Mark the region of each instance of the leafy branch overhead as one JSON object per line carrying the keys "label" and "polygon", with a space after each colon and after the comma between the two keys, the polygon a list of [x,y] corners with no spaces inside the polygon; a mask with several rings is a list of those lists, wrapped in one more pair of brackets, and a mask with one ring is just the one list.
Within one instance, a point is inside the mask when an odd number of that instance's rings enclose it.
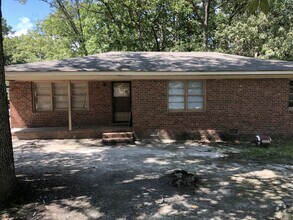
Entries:
{"label": "leafy branch overhead", "polygon": [[35,29],[22,36],[11,37],[13,30],[9,29],[4,39],[5,59],[6,64],[20,63],[67,58],[109,51],[218,51],[248,56],[255,56],[268,59],[274,59],[293,60],[293,51],[292,46],[293,32],[292,28],[293,18],[293,0],[155,0],[149,1],[143,0],[42,0],[51,5],[52,13],[43,20],[36,23]]}
{"label": "leafy branch overhead", "polygon": [[250,5],[249,3],[249,7],[250,13],[251,13],[255,12],[257,9],[261,10],[263,13],[268,14],[269,12],[269,0],[251,0]]}

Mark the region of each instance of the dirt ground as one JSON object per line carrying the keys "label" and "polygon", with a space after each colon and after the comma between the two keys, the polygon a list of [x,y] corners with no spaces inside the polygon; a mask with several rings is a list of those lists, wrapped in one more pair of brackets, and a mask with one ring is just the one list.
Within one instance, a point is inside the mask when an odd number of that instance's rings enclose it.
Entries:
{"label": "dirt ground", "polygon": [[[213,147],[194,143],[174,144],[149,142],[132,145],[103,146],[99,140],[43,140],[21,141],[14,139],[14,145],[16,172],[19,179],[29,187],[29,196],[22,203],[4,211],[0,215],[4,219],[152,219],[293,219],[293,166],[282,164],[267,164],[240,160],[229,156],[233,149]],[[183,169],[195,174],[200,178],[200,182],[195,186],[177,188],[170,185],[170,173],[175,169]]]}

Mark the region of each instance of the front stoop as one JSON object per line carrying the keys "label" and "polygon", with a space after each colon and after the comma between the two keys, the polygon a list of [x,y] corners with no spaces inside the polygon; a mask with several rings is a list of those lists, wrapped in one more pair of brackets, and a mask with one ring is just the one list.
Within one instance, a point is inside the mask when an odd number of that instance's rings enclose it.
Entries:
{"label": "front stoop", "polygon": [[117,143],[133,143],[134,141],[134,137],[133,132],[113,132],[109,133],[103,133],[102,136],[102,143],[106,144]]}

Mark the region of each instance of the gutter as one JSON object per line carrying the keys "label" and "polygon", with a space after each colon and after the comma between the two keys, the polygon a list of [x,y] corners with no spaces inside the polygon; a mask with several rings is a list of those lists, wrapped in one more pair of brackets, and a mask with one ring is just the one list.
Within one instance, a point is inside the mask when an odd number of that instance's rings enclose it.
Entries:
{"label": "gutter", "polygon": [[233,72],[229,71],[215,72],[216,71],[210,72],[97,72],[79,71],[57,72],[51,71],[53,72],[5,72],[6,80],[11,81],[13,80],[18,81],[50,81],[69,80],[73,80],[100,81],[107,80],[111,81],[126,80],[158,80],[195,79],[255,79],[276,78],[280,78],[293,79],[293,71],[241,71]]}

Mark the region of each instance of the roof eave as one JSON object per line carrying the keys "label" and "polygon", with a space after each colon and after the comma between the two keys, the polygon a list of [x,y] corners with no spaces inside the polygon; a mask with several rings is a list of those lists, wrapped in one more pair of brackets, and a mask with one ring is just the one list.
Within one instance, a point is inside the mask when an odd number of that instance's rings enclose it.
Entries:
{"label": "roof eave", "polygon": [[239,71],[203,72],[80,72],[40,72],[6,72],[6,80],[11,81],[40,81],[79,80],[91,81],[98,80],[102,81],[105,80],[115,81],[116,80],[165,80],[188,79],[242,79],[265,78],[293,78],[293,71],[280,71]]}

